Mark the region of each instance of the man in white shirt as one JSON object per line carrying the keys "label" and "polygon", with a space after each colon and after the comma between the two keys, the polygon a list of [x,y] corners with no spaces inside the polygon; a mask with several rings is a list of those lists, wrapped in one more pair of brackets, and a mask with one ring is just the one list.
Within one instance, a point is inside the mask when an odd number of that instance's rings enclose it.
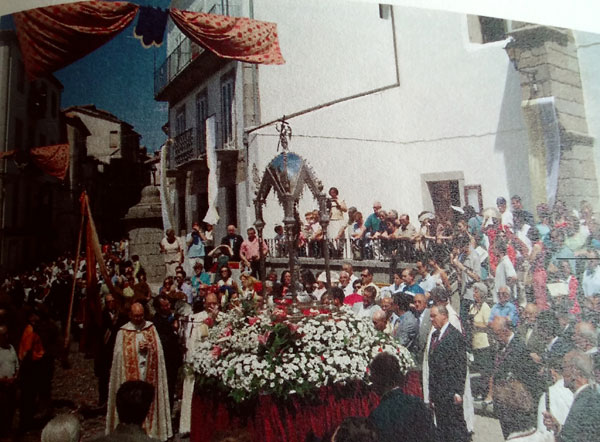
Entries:
{"label": "man in white shirt", "polygon": [[496,204],[498,209],[501,215],[501,224],[511,229],[512,231],[514,223],[513,219],[513,215],[511,211],[507,209],[507,203],[505,197],[497,197]]}
{"label": "man in white shirt", "polygon": [[590,297],[595,294],[600,293],[600,264],[597,250],[590,250],[587,257],[589,259],[587,267],[583,274],[582,283],[582,288],[585,296]]}
{"label": "man in white shirt", "polygon": [[512,287],[517,283],[517,275],[514,267],[507,254],[507,244],[505,239],[501,238],[496,238],[495,245],[496,253],[499,259],[495,274],[495,283],[493,293],[493,300],[494,304],[498,303],[498,291],[500,287],[506,286],[512,289]]}
{"label": "man in white shirt", "polygon": [[381,309],[376,303],[375,305],[376,293],[375,288],[371,286],[364,287],[362,297],[363,295],[363,302],[361,303],[358,302],[352,306],[354,312],[358,318],[367,318],[372,319],[373,315],[376,311],[380,311]]}
{"label": "man in white shirt", "polygon": [[345,271],[341,271],[339,277],[339,287],[344,291],[344,295],[347,296],[351,295],[353,293],[353,289],[352,285],[350,281],[350,275]]}

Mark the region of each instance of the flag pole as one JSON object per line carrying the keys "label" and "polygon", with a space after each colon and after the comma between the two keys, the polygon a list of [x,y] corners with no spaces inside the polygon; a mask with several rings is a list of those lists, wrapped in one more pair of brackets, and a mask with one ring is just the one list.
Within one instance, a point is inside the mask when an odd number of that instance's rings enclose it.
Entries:
{"label": "flag pole", "polygon": [[86,211],[83,210],[83,204],[87,205],[87,195],[85,191],[81,195],[80,201],[82,206],[80,226],[76,251],[75,264],[74,262],[73,282],[70,297],[68,313],[67,317],[62,360],[62,365],[64,368],[68,368],[70,364],[68,359],[70,342],[71,322],[74,302],[74,298],[77,280],[77,274],[79,267],[82,241]]}

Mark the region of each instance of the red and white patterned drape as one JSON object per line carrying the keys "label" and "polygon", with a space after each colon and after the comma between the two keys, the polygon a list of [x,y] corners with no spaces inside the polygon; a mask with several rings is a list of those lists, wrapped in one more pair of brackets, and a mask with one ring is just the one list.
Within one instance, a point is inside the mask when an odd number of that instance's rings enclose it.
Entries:
{"label": "red and white patterned drape", "polygon": [[33,79],[46,75],[66,66],[88,54],[109,41],[124,29],[136,16],[139,6],[128,2],[91,1],[53,6],[29,10],[13,14],[24,63],[29,78]]}
{"label": "red and white patterned drape", "polygon": [[259,21],[244,17],[234,17],[180,10],[171,8],[170,13],[171,18],[186,36],[201,46],[223,58],[228,58],[251,63],[274,64],[282,64],[286,62],[282,56],[279,44],[276,24],[267,22]]}

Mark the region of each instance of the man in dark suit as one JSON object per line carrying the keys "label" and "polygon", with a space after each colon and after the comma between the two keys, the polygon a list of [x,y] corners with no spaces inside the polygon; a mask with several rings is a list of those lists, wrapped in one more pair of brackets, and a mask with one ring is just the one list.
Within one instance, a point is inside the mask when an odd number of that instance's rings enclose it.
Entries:
{"label": "man in dark suit", "polygon": [[413,300],[414,306],[415,307],[414,314],[417,319],[419,328],[418,335],[418,348],[415,356],[416,362],[420,367],[423,362],[423,353],[427,344],[427,340],[431,327],[430,309],[427,306],[427,300],[424,294],[416,294]]}
{"label": "man in dark suit", "polygon": [[590,356],[578,350],[572,350],[563,357],[563,375],[565,387],[569,388],[574,394],[574,400],[565,422],[562,427],[554,416],[548,412],[544,412],[544,423],[546,427],[554,432],[556,441],[567,442],[578,442],[597,441],[600,433],[600,394],[597,388],[590,383],[593,378],[593,365]]}
{"label": "man in dark suit", "polygon": [[380,398],[380,403],[370,414],[369,419],[378,430],[380,442],[402,441],[409,442],[427,441],[435,442],[435,429],[430,411],[420,398],[404,394],[401,388],[404,384],[404,379],[397,358],[389,353],[380,353],[374,358],[369,366],[369,370],[373,388]]}
{"label": "man in dark suit", "polygon": [[94,442],[160,442],[159,439],[153,438],[148,436],[142,426],[150,409],[154,396],[154,387],[150,384],[144,381],[126,381],[121,386],[118,391],[116,396],[117,410],[120,422],[112,433],[94,440]]}
{"label": "man in dark suit", "polygon": [[429,382],[430,400],[435,413],[437,426],[438,440],[455,442],[466,441],[470,439],[464,418],[462,402],[464,393],[467,369],[466,345],[462,334],[449,323],[448,312],[445,306],[440,305],[432,307],[430,311],[431,323],[434,328],[429,347]]}
{"label": "man in dark suit", "polygon": [[[491,324],[491,328],[500,347],[496,356],[493,374],[494,402],[494,411],[500,422],[503,434],[505,439],[513,432],[520,428],[518,424],[523,418],[521,409],[517,410],[510,401],[497,400],[507,395],[496,394],[496,390],[500,391],[509,388],[511,381],[517,381],[523,384],[533,399],[534,403],[538,402],[544,387],[543,381],[538,374],[538,367],[529,356],[529,352],[520,338],[512,332],[512,321],[506,317],[496,316]],[[535,422],[535,412],[529,418]]]}
{"label": "man in dark suit", "polygon": [[517,328],[517,334],[523,342],[526,347],[531,353],[535,353],[539,355],[543,354],[546,344],[540,331],[537,323],[538,311],[536,304],[528,303],[525,307],[522,316],[522,320]]}
{"label": "man in dark suit", "polygon": [[237,262],[241,261],[240,252],[240,248],[243,241],[243,237],[236,232],[236,225],[227,225],[227,235],[222,238],[221,244],[230,246],[234,254],[230,258],[231,261],[235,261]]}

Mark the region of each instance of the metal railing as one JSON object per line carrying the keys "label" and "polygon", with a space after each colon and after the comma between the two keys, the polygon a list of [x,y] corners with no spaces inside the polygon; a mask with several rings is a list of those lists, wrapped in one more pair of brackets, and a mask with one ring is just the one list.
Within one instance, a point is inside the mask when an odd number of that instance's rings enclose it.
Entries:
{"label": "metal railing", "polygon": [[154,92],[155,97],[196,58],[205,51],[205,50],[185,36],[179,45],[171,52],[162,65],[155,71],[154,82]]}
{"label": "metal railing", "polygon": [[172,167],[177,167],[198,157],[196,138],[197,139],[195,128],[190,128],[175,137],[172,149]]}
{"label": "metal railing", "polygon": [[[332,259],[367,260],[415,262],[426,257],[424,256],[432,251],[420,251],[416,250],[413,242],[394,239],[365,239],[357,240],[342,239],[338,240],[328,240],[329,252]],[[298,257],[304,257],[323,258],[323,251],[324,243],[321,239],[317,241],[309,241],[298,247]],[[274,239],[265,239],[269,249],[269,256],[275,258],[288,258],[288,245],[286,241]]]}
{"label": "metal railing", "polygon": [[[180,43],[167,57],[161,66],[155,70],[154,79],[154,93],[155,97],[159,95],[168,84],[172,81],[195,59],[202,54],[205,50],[187,37],[183,36],[183,40]],[[221,0],[214,3],[206,12],[219,15],[240,16],[242,9],[238,0]]]}

